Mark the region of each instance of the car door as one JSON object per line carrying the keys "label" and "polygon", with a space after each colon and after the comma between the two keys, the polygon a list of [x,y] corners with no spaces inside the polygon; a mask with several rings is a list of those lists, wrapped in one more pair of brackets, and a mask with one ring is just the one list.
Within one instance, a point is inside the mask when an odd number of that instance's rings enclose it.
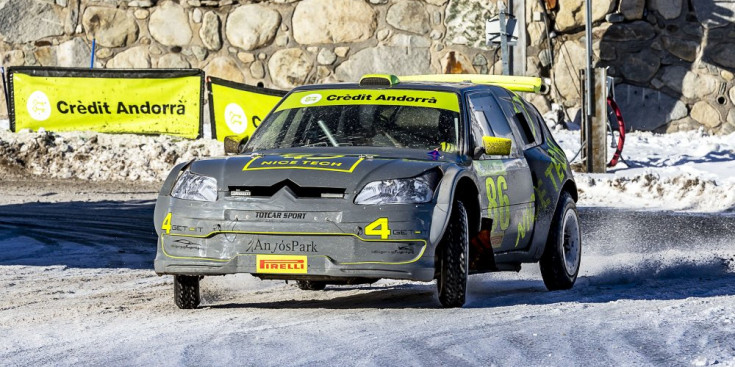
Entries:
{"label": "car door", "polygon": [[483,216],[492,220],[490,231],[490,242],[495,252],[508,251],[526,248],[529,243],[534,212],[533,186],[529,167],[523,155],[522,146],[498,100],[489,92],[476,92],[468,95],[468,110],[471,116],[471,133],[472,149],[482,146],[482,135],[512,139],[511,154],[508,156],[489,156],[483,153],[473,161],[473,166],[481,182],[482,199],[481,206]]}
{"label": "car door", "polygon": [[538,180],[537,176],[534,172],[534,168],[528,158],[536,155],[534,154],[542,149],[538,148],[543,141],[543,135],[538,125],[531,120],[532,118],[525,101],[515,93],[507,90],[503,90],[497,94],[499,104],[508,120],[516,138],[521,147],[522,154],[526,161],[530,171],[530,177],[529,184],[532,185],[532,192],[530,197],[531,203],[523,207],[518,208],[520,212],[521,218],[518,228],[519,230],[518,235],[519,243],[524,243],[524,245],[530,245],[538,216],[538,209],[536,206],[539,201],[536,197],[537,192],[535,184]]}

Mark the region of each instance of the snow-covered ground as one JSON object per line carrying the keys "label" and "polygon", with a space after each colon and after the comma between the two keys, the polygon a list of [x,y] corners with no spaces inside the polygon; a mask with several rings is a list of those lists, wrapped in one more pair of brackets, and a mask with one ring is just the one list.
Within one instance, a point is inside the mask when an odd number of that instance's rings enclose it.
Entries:
{"label": "snow-covered ground", "polygon": [[[420,366],[613,365],[712,365],[735,366],[735,249],[728,231],[735,229],[735,218],[709,215],[690,215],[581,209],[585,248],[579,280],[571,291],[546,292],[536,264],[525,266],[521,272],[470,276],[468,302],[463,309],[440,309],[434,295],[435,284],[385,280],[372,285],[331,287],[324,291],[308,292],[278,281],[260,281],[248,275],[205,278],[202,282],[202,308],[195,310],[178,310],[173,303],[171,277],[156,277],[151,268],[155,240],[150,219],[153,204],[151,200],[78,203],[43,203],[3,206],[0,215],[0,341],[0,358],[6,366],[49,365],[148,365],[165,366],[240,365],[271,366],[294,365]],[[675,232],[688,223],[686,235],[696,237],[696,241],[679,241]]]}
{"label": "snow-covered ground", "polygon": [[[609,169],[607,174],[575,174],[580,192],[580,204],[584,206],[598,206],[663,210],[679,210],[697,212],[735,212],[735,133],[724,136],[708,136],[699,131],[689,131],[670,134],[655,134],[647,132],[636,132],[627,134],[623,152],[624,161]],[[580,131],[561,130],[553,133],[570,159],[580,150]],[[574,162],[581,161],[579,156]]]}
{"label": "snow-covered ground", "polygon": [[191,140],[166,136],[145,136],[126,134],[113,135],[90,132],[65,132],[61,133],[39,132],[22,132],[16,133],[0,130],[0,171],[4,170],[18,174],[29,174],[45,178],[107,181],[162,182],[172,167],[177,163],[200,157],[215,156],[224,154],[222,143],[211,139]]}

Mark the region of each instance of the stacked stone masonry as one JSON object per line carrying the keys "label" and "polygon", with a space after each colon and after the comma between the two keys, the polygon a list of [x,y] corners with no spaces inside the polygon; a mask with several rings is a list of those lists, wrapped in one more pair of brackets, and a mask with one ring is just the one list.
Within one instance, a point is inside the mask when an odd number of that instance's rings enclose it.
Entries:
{"label": "stacked stone masonry", "polygon": [[[0,0],[0,64],[4,67],[22,65],[89,67],[92,39],[96,40],[95,68],[201,68],[210,76],[283,90],[307,83],[356,81],[362,74],[384,72],[400,75],[450,72],[500,74],[499,52],[484,45],[484,20],[498,14],[498,0],[143,0],[131,1],[97,0]],[[594,19],[593,42],[595,66],[606,67],[617,83],[616,96],[628,118],[636,128],[663,132],[701,128],[713,133],[735,132],[735,3],[710,0],[593,0],[592,14]],[[579,70],[584,67],[584,0],[525,0],[526,59],[523,63],[527,75],[550,77],[555,81],[550,96],[529,96],[542,112],[547,112],[552,102],[564,106],[572,118],[580,107]],[[0,118],[7,118],[4,99],[0,105]],[[546,9],[548,3],[557,3],[553,9]]]}

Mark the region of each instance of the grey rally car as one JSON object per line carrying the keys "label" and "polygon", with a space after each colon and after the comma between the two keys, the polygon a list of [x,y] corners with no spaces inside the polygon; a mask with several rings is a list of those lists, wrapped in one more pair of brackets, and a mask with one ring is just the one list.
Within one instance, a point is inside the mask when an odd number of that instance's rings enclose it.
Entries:
{"label": "grey rally car", "polygon": [[294,89],[279,102],[250,139],[234,145],[238,154],[220,158],[200,159],[175,166],[163,185],[156,204],[154,222],[158,235],[155,273],[174,275],[174,299],[179,308],[195,308],[200,304],[199,281],[203,276],[248,273],[263,279],[295,280],[302,290],[320,290],[331,284],[371,283],[381,278],[436,281],[439,303],[447,308],[464,305],[468,274],[501,271],[519,271],[522,263],[539,262],[544,283],[549,290],[570,289],[576,280],[581,258],[581,237],[576,207],[577,191],[568,161],[535,108],[510,89],[523,90],[523,86],[538,85],[538,79],[479,76],[461,76],[468,81],[450,82],[429,76],[400,78],[390,75],[370,75],[355,83],[304,86]]}

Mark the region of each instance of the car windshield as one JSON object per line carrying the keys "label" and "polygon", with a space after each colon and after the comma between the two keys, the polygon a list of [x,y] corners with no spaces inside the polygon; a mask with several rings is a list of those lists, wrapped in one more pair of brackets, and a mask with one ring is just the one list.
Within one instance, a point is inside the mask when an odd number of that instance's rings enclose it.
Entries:
{"label": "car windshield", "polygon": [[408,149],[439,150],[446,152],[456,152],[458,144],[459,115],[457,94],[446,92],[399,90],[317,90],[291,93],[256,131],[246,147],[246,151],[253,151],[299,147],[341,147],[350,146],[404,148]]}

